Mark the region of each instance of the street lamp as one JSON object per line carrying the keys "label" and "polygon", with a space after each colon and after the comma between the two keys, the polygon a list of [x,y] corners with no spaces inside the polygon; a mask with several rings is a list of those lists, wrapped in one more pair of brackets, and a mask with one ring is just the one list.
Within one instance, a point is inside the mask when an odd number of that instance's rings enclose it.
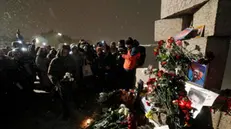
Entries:
{"label": "street lamp", "polygon": [[62,33],[57,33],[58,36],[62,36]]}

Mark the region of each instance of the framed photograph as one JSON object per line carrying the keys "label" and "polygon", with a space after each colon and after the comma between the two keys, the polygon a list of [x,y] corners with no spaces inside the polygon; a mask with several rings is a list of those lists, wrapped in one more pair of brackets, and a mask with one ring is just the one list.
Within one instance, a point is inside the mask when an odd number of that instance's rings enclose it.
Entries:
{"label": "framed photograph", "polygon": [[189,81],[196,84],[197,85],[201,87],[204,87],[207,71],[207,65],[203,65],[196,62],[192,62],[188,69],[188,77]]}
{"label": "framed photograph", "polygon": [[185,29],[175,36],[174,37],[175,41],[180,40],[188,39],[188,37],[190,37],[191,32],[195,29],[192,28],[187,28]]}

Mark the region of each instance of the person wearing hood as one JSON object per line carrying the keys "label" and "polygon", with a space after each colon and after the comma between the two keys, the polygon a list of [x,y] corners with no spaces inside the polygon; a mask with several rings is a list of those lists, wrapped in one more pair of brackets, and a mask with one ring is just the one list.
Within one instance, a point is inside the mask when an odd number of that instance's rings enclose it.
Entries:
{"label": "person wearing hood", "polygon": [[35,62],[38,69],[38,74],[40,81],[41,86],[43,86],[45,90],[47,90],[51,88],[51,84],[49,79],[47,75],[48,65],[48,59],[46,57],[46,52],[45,47],[44,49],[43,47],[39,49],[37,54]]}
{"label": "person wearing hood", "polygon": [[30,56],[33,56],[31,57],[35,58],[37,53],[36,52],[36,41],[34,38],[31,43],[28,47],[28,51]]}
{"label": "person wearing hood", "polygon": [[48,75],[51,81],[55,86],[55,88],[59,95],[62,101],[63,111],[63,119],[66,120],[70,117],[71,113],[71,105],[73,102],[73,86],[75,86],[75,80],[73,80],[75,76],[76,72],[76,69],[75,62],[69,53],[70,53],[70,46],[65,44],[63,44],[59,50],[60,50],[57,55],[57,57],[52,60],[49,66],[48,71]]}
{"label": "person wearing hood", "polygon": [[7,53],[7,56],[11,57],[12,59],[13,57],[13,51],[18,48],[21,48],[22,46],[22,44],[16,41],[15,41],[11,43],[12,50]]}
{"label": "person wearing hood", "polygon": [[31,69],[30,69],[28,64],[29,64],[24,58],[23,52],[18,48],[15,48],[12,54],[13,54],[13,58],[12,59],[14,64],[15,70],[13,71],[14,73],[12,75],[13,82],[17,88],[17,90],[23,91],[22,92],[24,97],[26,97],[26,98],[23,99],[27,99],[27,94],[28,95],[33,95],[34,82]]}
{"label": "person wearing hood", "polygon": [[57,53],[58,52],[54,49],[56,48],[52,48],[49,52],[47,56],[48,62],[48,66],[50,64],[51,60],[52,60],[56,57]]}
{"label": "person wearing hood", "polygon": [[80,81],[82,78],[82,72],[83,60],[83,56],[80,54],[77,46],[72,46],[71,51],[71,56],[75,62],[76,68],[76,75],[75,73],[76,76],[75,77],[76,81]]}

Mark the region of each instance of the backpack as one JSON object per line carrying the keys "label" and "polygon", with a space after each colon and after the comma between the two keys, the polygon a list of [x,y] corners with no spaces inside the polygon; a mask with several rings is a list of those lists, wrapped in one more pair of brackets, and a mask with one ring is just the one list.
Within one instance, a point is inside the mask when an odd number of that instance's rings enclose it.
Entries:
{"label": "backpack", "polygon": [[140,53],[140,57],[137,61],[137,66],[140,67],[144,65],[146,57],[146,48],[142,46],[138,46],[138,49]]}

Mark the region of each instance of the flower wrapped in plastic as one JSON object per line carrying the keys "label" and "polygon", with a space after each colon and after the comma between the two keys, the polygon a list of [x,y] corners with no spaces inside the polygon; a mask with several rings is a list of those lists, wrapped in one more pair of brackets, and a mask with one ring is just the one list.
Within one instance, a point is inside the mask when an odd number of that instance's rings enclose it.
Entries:
{"label": "flower wrapped in plastic", "polygon": [[74,80],[73,75],[71,73],[67,72],[66,72],[62,80],[64,82],[73,82]]}

